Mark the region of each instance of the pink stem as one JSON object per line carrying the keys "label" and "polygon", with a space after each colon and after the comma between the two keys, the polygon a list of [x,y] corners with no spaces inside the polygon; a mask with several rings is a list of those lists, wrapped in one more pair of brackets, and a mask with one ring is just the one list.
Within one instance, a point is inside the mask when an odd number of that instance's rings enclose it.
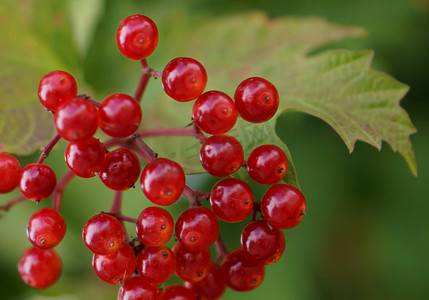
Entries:
{"label": "pink stem", "polygon": [[158,154],[151,149],[140,137],[138,133],[134,134],[132,138],[133,138],[140,147],[152,158],[152,160],[158,157]]}
{"label": "pink stem", "polygon": [[118,213],[113,213],[109,212],[108,214],[112,215],[113,216],[119,220],[121,220],[133,223],[137,223],[137,219],[136,219],[129,217],[123,215]]}
{"label": "pink stem", "polygon": [[57,143],[61,138],[62,137],[58,134],[56,134],[51,140],[43,149],[42,154],[40,155],[38,160],[37,163],[41,163],[43,162],[45,158],[47,158],[50,152]]}
{"label": "pink stem", "polygon": [[219,235],[215,243],[216,251],[217,252],[216,263],[219,263],[228,253],[228,252],[222,240],[220,235]]}
{"label": "pink stem", "polygon": [[183,193],[188,200],[189,200],[191,207],[195,207],[201,204],[199,202],[209,199],[210,193],[205,192],[197,190],[195,190],[186,185],[185,186]]}
{"label": "pink stem", "polygon": [[179,128],[171,128],[159,129],[143,130],[138,132],[139,137],[147,137],[168,136],[192,136],[198,138],[202,144],[206,139],[206,137],[202,134],[200,129],[195,126],[191,126],[193,127]]}
{"label": "pink stem", "polygon": [[[116,215],[121,215],[122,197],[123,194],[122,191],[115,191],[114,195],[114,199],[109,213],[110,214],[114,215],[116,218]],[[120,222],[123,230],[123,234],[124,240],[128,241],[128,236],[124,223],[124,219],[118,219]]]}
{"label": "pink stem", "polygon": [[137,102],[140,102],[142,97],[150,78],[151,78],[151,70],[148,65],[146,59],[142,59],[144,60],[141,60],[142,70],[142,74],[137,88],[135,93],[134,98]]}
{"label": "pink stem", "polygon": [[55,189],[52,196],[52,208],[58,211],[60,210],[60,208],[62,200],[63,193],[66,187],[70,181],[74,178],[75,174],[71,171],[69,171],[58,181]]}
{"label": "pink stem", "polygon": [[0,206],[0,213],[3,209],[3,211],[7,211],[13,206],[19,203],[25,201],[23,200],[27,200],[27,198],[23,196],[22,196],[15,199],[11,200],[4,205]]}

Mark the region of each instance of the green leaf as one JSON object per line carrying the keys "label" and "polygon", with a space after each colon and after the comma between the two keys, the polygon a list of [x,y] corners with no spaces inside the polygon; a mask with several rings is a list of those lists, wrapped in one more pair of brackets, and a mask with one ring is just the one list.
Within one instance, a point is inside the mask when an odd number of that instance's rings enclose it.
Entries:
{"label": "green leaf", "polygon": [[0,59],[1,68],[0,73],[0,150],[23,155],[31,153],[40,148],[54,136],[55,132],[51,114],[46,112],[40,104],[37,95],[38,84],[42,76],[52,70],[60,68],[65,69],[63,61],[73,61],[73,51],[68,47],[67,51],[59,51],[68,45],[63,41],[68,40],[66,28],[68,28],[67,19],[61,12],[61,4],[46,6],[44,5],[55,1],[37,2],[23,2],[7,0],[1,2],[0,7]]}

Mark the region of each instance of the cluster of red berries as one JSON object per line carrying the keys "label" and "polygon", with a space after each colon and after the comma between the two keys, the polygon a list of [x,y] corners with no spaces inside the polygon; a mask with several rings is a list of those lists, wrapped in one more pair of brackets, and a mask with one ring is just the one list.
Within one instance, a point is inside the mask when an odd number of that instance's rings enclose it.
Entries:
{"label": "cluster of red berries", "polygon": [[[253,290],[262,283],[266,266],[278,261],[285,250],[285,240],[282,230],[294,227],[301,221],[305,211],[305,200],[301,192],[293,186],[280,182],[287,173],[288,163],[285,153],[277,145],[261,145],[255,148],[245,162],[243,149],[239,141],[226,133],[233,128],[239,116],[248,122],[259,123],[267,121],[276,113],[279,103],[278,93],[273,84],[260,77],[247,78],[237,86],[233,99],[221,91],[205,91],[207,74],[202,64],[194,59],[185,57],[176,58],[169,62],[160,74],[147,67],[146,59],[156,48],[158,41],[158,30],[153,21],[143,15],[132,15],[120,22],[116,37],[118,48],[128,58],[141,61],[143,66],[142,79],[161,75],[163,89],[169,97],[180,102],[195,101],[192,111],[194,136],[201,140],[200,161],[207,173],[217,177],[227,177],[217,182],[209,193],[193,190],[186,185],[185,173],[179,164],[167,158],[159,158],[140,136],[138,130],[143,116],[139,102],[145,83],[139,84],[140,90],[134,97],[119,93],[111,95],[99,103],[84,95],[78,95],[76,80],[65,71],[54,71],[41,78],[38,92],[39,100],[45,108],[53,113],[58,134],[51,142],[37,163],[29,164],[22,169],[17,159],[8,154],[0,154],[0,193],[6,193],[18,186],[24,198],[39,202],[64,187],[58,187],[55,172],[43,162],[45,156],[60,138],[69,142],[65,152],[65,160],[71,175],[86,178],[97,176],[109,188],[115,191],[115,201],[111,211],[93,216],[84,225],[82,236],[85,244],[93,254],[93,269],[98,277],[110,284],[121,284],[117,299],[219,299],[227,287],[239,291]],[[32,287],[47,288],[57,280],[61,272],[61,260],[52,249],[62,240],[66,228],[64,220],[58,211],[61,194],[53,197],[53,208],[40,209],[30,218],[27,228],[28,237],[33,246],[22,255],[18,269],[23,280]],[[120,214],[120,193],[134,186],[139,177],[143,193],[155,206],[146,207],[135,220]],[[252,221],[244,227],[241,236],[241,247],[228,253],[219,236],[219,219],[228,222],[241,222],[253,213]],[[230,176],[241,168],[245,167],[250,177],[258,183],[270,186],[259,202],[255,201],[250,186],[244,181]],[[160,206],[168,206],[176,202],[184,194],[190,199],[191,207],[183,212],[175,222],[169,212]],[[138,239],[128,240],[123,221],[135,222]],[[161,290],[159,285],[167,281],[174,274],[184,281],[184,285],[169,285]],[[110,139],[103,143],[93,137],[99,127]],[[209,247],[214,244],[219,256],[212,261]],[[165,246],[174,233],[177,241],[172,248]],[[209,200],[211,209],[202,206],[203,200]],[[113,151],[107,149],[116,145],[121,146]],[[257,212],[261,212],[262,219],[256,220]],[[141,172],[141,160],[146,164]],[[203,133],[211,135],[208,139]]]}

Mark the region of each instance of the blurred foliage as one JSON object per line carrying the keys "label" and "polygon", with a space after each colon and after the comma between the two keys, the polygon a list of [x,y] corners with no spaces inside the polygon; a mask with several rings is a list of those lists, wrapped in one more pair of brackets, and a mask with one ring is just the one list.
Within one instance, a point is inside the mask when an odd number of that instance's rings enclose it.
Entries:
{"label": "blurred foliage", "polygon": [[[281,116],[276,125],[277,133],[287,144],[293,156],[303,192],[307,199],[308,214],[297,228],[286,231],[286,249],[284,257],[276,264],[266,268],[266,280],[257,290],[245,293],[227,292],[224,299],[259,299],[265,297],[272,299],[429,299],[427,280],[429,276],[429,225],[427,196],[429,192],[429,123],[426,90],[429,66],[428,48],[429,2],[422,0],[372,0],[352,1],[348,0],[298,1],[271,0],[235,1],[218,0],[146,1],[135,0],[115,1],[111,0],[83,1],[46,1],[24,0],[12,2],[11,11],[1,11],[1,25],[15,14],[27,16],[32,15],[31,7],[47,13],[38,19],[28,19],[38,40],[56,51],[58,61],[38,61],[41,69],[64,68],[77,76],[78,82],[87,83],[83,91],[100,98],[110,92],[123,92],[132,93],[139,79],[139,65],[120,56],[113,37],[117,25],[123,16],[138,13],[146,14],[165,25],[157,52],[149,62],[155,69],[161,69],[166,62],[161,59],[172,45],[163,44],[162,40],[169,40],[169,28],[187,27],[188,18],[199,19],[236,12],[262,10],[272,16],[292,15],[301,16],[313,15],[324,16],[331,22],[365,28],[368,32],[367,37],[331,44],[317,49],[314,54],[327,49],[344,47],[355,50],[375,49],[374,67],[385,71],[412,87],[401,104],[405,107],[418,130],[411,138],[415,149],[419,170],[418,178],[412,176],[400,156],[384,145],[381,154],[365,143],[357,143],[353,154],[349,155],[344,143],[330,127],[318,119],[299,113],[288,113]],[[117,287],[107,285],[96,278],[91,269],[91,255],[81,240],[81,229],[88,218],[101,210],[109,210],[113,195],[96,179],[75,179],[66,190],[62,209],[68,228],[66,238],[57,248],[64,262],[64,273],[58,282],[49,289],[40,291],[29,288],[20,279],[16,269],[16,264],[21,254],[29,245],[25,232],[27,220],[36,209],[34,203],[28,201],[13,208],[0,218],[0,299],[116,299]],[[141,191],[137,189],[125,193],[124,214],[135,217],[148,203],[142,200]],[[243,223],[231,225],[221,224],[228,250],[238,246]],[[61,143],[46,162],[59,174],[65,174],[66,168],[63,157],[65,144]],[[31,47],[15,52],[25,60],[3,60],[2,68],[15,62],[21,68],[26,68],[26,59],[31,58]],[[190,178],[192,186],[208,190],[215,180],[206,176],[194,176]],[[19,89],[21,84],[37,86],[37,82],[44,71],[40,69],[40,75],[32,83],[22,78],[11,78],[11,87]],[[183,199],[170,208],[175,219],[187,204]],[[144,99],[153,99],[159,88],[159,82],[150,86]],[[40,153],[20,158],[23,164],[35,161]],[[15,191],[13,195],[0,195],[0,204],[19,194]],[[65,16],[51,13],[61,11],[64,4],[69,14]],[[16,30],[15,45],[19,45],[21,31]],[[54,14],[57,19],[55,26],[50,25]],[[49,200],[41,202],[40,206],[49,206]],[[255,187],[256,194],[260,196],[263,191]]]}

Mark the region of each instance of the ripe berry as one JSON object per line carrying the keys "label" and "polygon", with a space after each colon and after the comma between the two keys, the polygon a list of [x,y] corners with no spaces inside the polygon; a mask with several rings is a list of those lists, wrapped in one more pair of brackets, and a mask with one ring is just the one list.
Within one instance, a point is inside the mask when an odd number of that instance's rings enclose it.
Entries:
{"label": "ripe berry", "polygon": [[140,105],[135,99],[128,95],[118,93],[109,96],[101,103],[98,110],[99,126],[105,133],[112,137],[123,138],[131,135],[135,133],[139,126],[142,118],[142,113]]}
{"label": "ripe berry", "polygon": [[240,179],[232,178],[225,178],[215,184],[212,189],[210,195],[210,201],[213,211],[217,217],[227,222],[239,222],[244,220],[252,213],[254,201],[252,191],[249,185]]}
{"label": "ripe berry", "polygon": [[193,282],[197,282],[203,280],[208,274],[210,270],[211,266],[211,257],[210,252],[208,248],[197,252],[188,250],[179,242],[174,245],[173,250],[176,256],[176,275],[181,279],[185,281]]}
{"label": "ripe berry", "polygon": [[118,295],[118,300],[161,300],[161,292],[159,288],[155,285],[150,283],[140,276],[135,276],[125,280],[119,290]]}
{"label": "ripe berry", "polygon": [[162,295],[162,300],[195,300],[197,299],[195,294],[193,290],[189,288],[182,285],[177,284],[173,284],[168,286],[163,290]]}
{"label": "ripe berry", "polygon": [[277,110],[279,105],[279,96],[277,90],[273,84],[263,78],[257,77],[251,77],[240,83],[235,92],[234,97],[235,102],[238,112],[242,118],[249,122],[258,123],[264,122],[273,117]]}
{"label": "ripe berry", "polygon": [[21,171],[21,165],[19,161],[13,156],[9,154],[5,153],[0,153],[0,193],[8,193],[15,189],[18,185]]}
{"label": "ripe berry", "polygon": [[131,151],[125,148],[119,148],[109,153],[105,156],[105,159],[103,165],[100,171],[99,176],[102,182],[109,188],[113,190],[120,191],[126,190],[133,186],[140,174],[140,163],[136,155]]}
{"label": "ripe berry", "polygon": [[287,158],[283,151],[278,146],[274,145],[261,145],[253,150],[250,154],[247,161],[247,170],[251,178],[257,182],[263,184],[274,184],[281,180],[286,174],[288,166]]}
{"label": "ripe berry", "polygon": [[219,223],[214,213],[206,207],[199,206],[187,209],[178,218],[175,225],[175,234],[178,241],[187,249],[191,251],[201,251],[207,248],[215,242],[219,234]]}
{"label": "ripe berry", "polygon": [[156,284],[160,284],[166,281],[175,273],[176,267],[176,259],[175,255],[171,249],[165,246],[154,247],[146,246],[140,252],[137,257],[137,269],[140,275],[147,280],[152,283]]}
{"label": "ripe berry", "polygon": [[53,249],[42,249],[35,247],[33,247],[26,250],[21,257],[18,266],[18,271],[23,281],[27,284],[35,288],[42,289],[48,287],[57,281],[61,273],[62,263],[60,258]]}
{"label": "ripe berry", "polygon": [[100,140],[91,137],[85,140],[70,142],[65,151],[65,159],[66,163],[70,169],[76,175],[85,178],[89,178],[94,176],[98,174],[104,162],[105,154],[105,150],[103,146],[99,141]]}
{"label": "ripe berry", "polygon": [[122,54],[129,59],[137,60],[141,60],[149,56],[155,50],[158,43],[158,30],[154,22],[149,18],[143,15],[136,14],[127,17],[121,21],[117,30],[116,37],[117,46]]}
{"label": "ripe berry", "polygon": [[234,290],[239,291],[249,291],[254,289],[258,287],[262,282],[264,278],[265,273],[264,266],[254,264],[247,259],[244,254],[242,249],[236,249],[226,255],[222,263],[221,267],[221,271],[226,282],[227,286]]}
{"label": "ripe berry", "polygon": [[192,112],[192,118],[196,126],[197,126],[203,131],[209,134],[217,135],[226,133],[234,127],[238,115],[236,107],[232,99],[225,93],[218,91],[208,91],[201,95],[194,104]]}
{"label": "ripe berry", "polygon": [[244,158],[244,153],[241,145],[234,137],[225,135],[210,136],[202,145],[200,151],[200,160],[203,167],[208,173],[214,176],[221,177],[230,175],[238,170],[242,166]]}
{"label": "ripe berry", "polygon": [[89,219],[85,224],[82,233],[82,237],[85,244],[88,248],[92,252],[97,254],[104,255],[112,254],[117,252],[122,243],[123,237],[123,230],[122,226],[118,220],[111,215],[102,213],[94,216]]}
{"label": "ripe berry", "polygon": [[132,247],[126,242],[122,242],[122,243],[117,252],[109,255],[105,255],[93,254],[93,268],[97,276],[104,281],[111,284],[117,284],[122,282],[133,274],[136,267],[136,259],[134,251]]}
{"label": "ripe berry", "polygon": [[64,71],[57,70],[49,73],[43,76],[39,84],[38,90],[38,94],[39,100],[44,107],[49,110],[55,112],[60,104],[76,97],[77,93],[77,85],[75,80],[73,76],[68,73]]}
{"label": "ripe berry", "polygon": [[292,186],[287,184],[278,184],[269,188],[262,197],[261,206],[261,210],[262,214],[269,224],[277,228],[284,229],[288,229],[297,226],[300,222],[305,214],[306,203],[303,195],[299,190]]}
{"label": "ripe berry", "polygon": [[66,230],[66,225],[63,218],[60,213],[56,210],[51,208],[43,208],[34,213],[30,218],[27,227],[27,236],[33,245],[39,248],[52,248],[59,244],[59,243],[63,238],[65,234]]}
{"label": "ripe berry", "polygon": [[279,260],[283,253],[285,248],[285,240],[283,232],[279,229],[269,225],[266,220],[257,220],[246,225],[243,230],[241,236],[241,246],[247,258],[256,264],[265,265],[273,264]]}
{"label": "ripe berry", "polygon": [[180,57],[172,60],[167,64],[162,73],[162,85],[165,92],[172,98],[181,102],[185,102],[193,100],[199,97],[204,91],[207,81],[207,74],[203,66],[199,62],[194,59],[185,57]]}
{"label": "ripe berry", "polygon": [[21,192],[25,197],[29,199],[37,202],[46,198],[50,196],[54,190],[56,185],[56,176],[53,170],[48,166],[44,164],[40,163],[33,163],[24,167],[21,172],[19,183],[19,188]]}
{"label": "ripe berry", "polygon": [[220,299],[226,290],[226,284],[222,274],[220,266],[214,263],[213,263],[210,271],[206,278],[202,280],[192,284],[192,288],[197,296],[202,299]]}
{"label": "ripe berry", "polygon": [[172,235],[174,227],[174,222],[172,217],[168,211],[162,208],[158,207],[146,207],[140,214],[137,220],[136,225],[136,229],[137,235],[140,241],[144,244],[148,246],[161,246],[168,242]]}
{"label": "ripe berry", "polygon": [[146,165],[141,175],[140,182],[142,190],[147,198],[152,202],[158,205],[169,206],[178,200],[183,192],[185,185],[185,180],[186,180],[184,172],[181,166],[175,162],[165,158],[157,158]]}
{"label": "ripe berry", "polygon": [[60,136],[69,141],[73,141],[82,140],[93,136],[98,128],[98,122],[97,109],[86,100],[77,98],[63,102],[58,108],[55,114],[55,126]]}

